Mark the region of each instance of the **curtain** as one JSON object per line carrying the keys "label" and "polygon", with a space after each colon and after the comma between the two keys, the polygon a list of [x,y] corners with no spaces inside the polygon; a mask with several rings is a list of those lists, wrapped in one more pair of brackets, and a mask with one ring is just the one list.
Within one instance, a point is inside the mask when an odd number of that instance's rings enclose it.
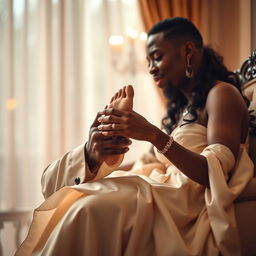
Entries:
{"label": "curtain", "polygon": [[253,49],[252,46],[251,40],[253,36],[251,28],[253,26],[253,22],[251,18],[253,12],[256,13],[256,9],[252,9],[252,4],[251,0],[214,0],[204,0],[202,7],[202,22],[201,31],[203,35],[205,44],[208,44],[224,57],[224,62],[229,69],[233,71],[241,67],[241,65],[248,57]]}
{"label": "curtain", "polygon": [[201,14],[201,10],[202,0],[192,0],[194,1],[186,0],[164,0],[160,1],[156,0],[139,0],[140,7],[143,20],[146,31],[148,31],[153,25],[161,20],[171,17],[177,16],[184,17],[190,19],[199,29],[202,23]]}
{"label": "curtain", "polygon": [[[0,29],[1,33],[0,48],[0,102],[1,106],[0,119],[0,209],[25,208],[33,209],[39,205],[42,201],[40,178],[44,169],[53,161],[59,158],[62,154],[83,143],[88,139],[89,128],[97,112],[103,109],[116,91],[126,84],[134,84],[135,94],[135,105],[134,109],[158,126],[164,113],[152,80],[148,73],[145,52],[145,44],[146,36],[142,24],[138,7],[138,2],[134,0],[22,0],[0,0]],[[148,150],[150,145],[146,143],[134,141],[130,151],[126,155],[125,162],[134,161],[138,155]]]}

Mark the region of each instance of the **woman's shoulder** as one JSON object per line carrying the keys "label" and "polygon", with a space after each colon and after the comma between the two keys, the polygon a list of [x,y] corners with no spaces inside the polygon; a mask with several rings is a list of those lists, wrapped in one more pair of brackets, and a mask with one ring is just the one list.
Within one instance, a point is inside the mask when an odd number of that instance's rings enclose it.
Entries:
{"label": "woman's shoulder", "polygon": [[247,106],[244,99],[242,95],[239,91],[234,85],[224,82],[217,82],[211,89],[208,94],[206,102],[206,112],[208,119],[207,127],[209,127],[209,121],[212,127],[214,127],[213,130],[219,130],[228,137],[231,134],[240,134],[240,143],[244,143],[248,132],[248,125],[249,115]]}
{"label": "woman's shoulder", "polygon": [[237,88],[237,87],[230,83],[222,81],[217,81],[213,84],[215,85],[210,89],[209,94],[212,93],[210,94],[217,93],[224,93],[226,92],[235,93],[239,95],[241,95],[241,94]]}
{"label": "woman's shoulder", "polygon": [[211,106],[213,104],[218,104],[223,103],[220,105],[227,105],[225,106],[232,105],[239,106],[243,108],[247,108],[243,97],[240,91],[233,85],[229,83],[221,81],[217,81],[213,87],[210,90],[207,97],[206,104]]}

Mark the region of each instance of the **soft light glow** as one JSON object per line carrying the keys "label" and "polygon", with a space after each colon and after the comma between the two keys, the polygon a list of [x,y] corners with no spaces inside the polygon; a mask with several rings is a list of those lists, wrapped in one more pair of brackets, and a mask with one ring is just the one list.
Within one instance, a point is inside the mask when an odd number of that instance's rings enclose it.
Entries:
{"label": "soft light glow", "polygon": [[140,40],[142,41],[146,41],[147,39],[147,33],[143,32],[141,32],[139,36]]}
{"label": "soft light glow", "polygon": [[123,3],[129,5],[133,4],[134,2],[134,0],[122,0]]}
{"label": "soft light glow", "polygon": [[136,39],[138,36],[138,31],[134,29],[130,28],[128,28],[127,31],[128,38],[129,37],[133,39]]}
{"label": "soft light glow", "polygon": [[59,0],[52,0],[53,5],[54,4],[58,4],[59,2]]}
{"label": "soft light glow", "polygon": [[117,35],[113,35],[111,36],[110,36],[109,40],[109,44],[115,46],[122,45],[124,42],[123,36]]}
{"label": "soft light glow", "polygon": [[6,109],[10,111],[14,110],[16,108],[17,104],[16,100],[13,98],[9,98],[6,102]]}
{"label": "soft light glow", "polygon": [[25,1],[15,0],[13,2],[13,10],[15,17],[19,16],[20,18],[24,13],[25,5]]}

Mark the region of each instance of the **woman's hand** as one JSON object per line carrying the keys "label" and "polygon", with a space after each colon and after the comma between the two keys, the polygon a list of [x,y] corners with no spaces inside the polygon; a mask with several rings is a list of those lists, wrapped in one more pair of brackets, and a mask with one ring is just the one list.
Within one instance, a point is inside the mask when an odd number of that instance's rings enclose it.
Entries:
{"label": "woman's hand", "polygon": [[132,143],[131,140],[128,139],[124,137],[117,137],[107,136],[103,135],[101,131],[97,127],[101,124],[97,121],[100,116],[99,112],[90,129],[89,135],[89,139],[86,145],[85,150],[85,157],[90,168],[92,172],[96,170],[102,163],[102,162],[111,157],[113,158],[114,157],[125,153],[129,150],[128,146]]}
{"label": "woman's hand", "polygon": [[98,127],[98,128],[104,136],[121,136],[138,140],[142,140],[152,142],[158,128],[150,123],[143,117],[137,113],[133,111],[123,111],[111,108],[105,110],[99,113],[102,115],[97,120],[102,123]]}

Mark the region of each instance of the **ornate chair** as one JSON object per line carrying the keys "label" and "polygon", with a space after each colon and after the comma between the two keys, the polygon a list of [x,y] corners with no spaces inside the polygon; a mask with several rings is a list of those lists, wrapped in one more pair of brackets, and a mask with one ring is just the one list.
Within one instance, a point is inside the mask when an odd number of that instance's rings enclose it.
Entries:
{"label": "ornate chair", "polygon": [[[251,256],[256,255],[256,223],[255,219],[256,213],[256,121],[255,126],[251,129],[249,139],[249,152],[250,156],[253,161],[255,166],[253,178],[241,194],[237,199],[235,203],[235,209],[237,218],[237,222],[240,233],[242,252],[242,256]],[[242,64],[241,68],[236,72],[238,73],[243,86],[243,90],[244,94],[250,102],[249,108],[252,114],[256,117],[256,50],[254,50],[250,57]]]}

